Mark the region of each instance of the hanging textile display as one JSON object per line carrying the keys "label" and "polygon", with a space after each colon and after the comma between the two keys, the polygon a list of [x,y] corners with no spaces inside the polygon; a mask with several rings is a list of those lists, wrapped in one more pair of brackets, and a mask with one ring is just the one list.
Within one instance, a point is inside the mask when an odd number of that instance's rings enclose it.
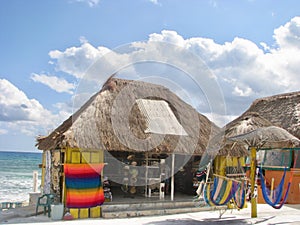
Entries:
{"label": "hanging textile display", "polygon": [[196,197],[197,199],[201,199],[204,191],[205,186],[208,181],[209,176],[211,168],[211,162],[209,162],[206,167],[202,167],[197,170],[196,174],[196,178],[198,182],[198,187],[196,191],[197,196]]}
{"label": "hanging textile display", "polygon": [[216,176],[214,179],[214,183],[213,184],[207,183],[205,188],[204,191],[204,199],[207,204],[211,206],[213,206],[218,205],[216,206],[224,205],[228,204],[232,198],[235,204],[238,209],[244,208],[246,196],[246,182],[244,181],[239,181],[224,177],[220,176]]}
{"label": "hanging textile display", "polygon": [[43,194],[50,194],[51,177],[51,152],[49,151],[45,151],[45,175],[43,189]]}
{"label": "hanging textile display", "polygon": [[101,181],[101,172],[105,164],[65,164],[64,167],[65,176],[66,192],[66,206],[69,208],[86,208],[95,207],[103,204],[104,200],[105,200],[104,195],[103,189]]}
{"label": "hanging textile display", "polygon": [[210,183],[206,184],[206,186],[204,192],[204,198],[207,204],[212,206],[213,205],[224,205],[228,203],[232,197],[232,193],[234,193],[232,190],[232,180],[223,178],[221,177],[216,177],[215,176],[214,181],[212,188]]}
{"label": "hanging textile display", "polygon": [[267,188],[265,183],[265,179],[263,175],[262,168],[260,167],[259,171],[261,182],[262,191],[263,197],[267,204],[268,204],[274,208],[278,209],[281,208],[286,201],[291,184],[291,178],[290,180],[287,187],[285,194],[283,196],[284,182],[286,174],[286,169],[285,167],[284,173],[281,180],[279,185],[278,186],[274,191],[273,189],[273,196],[270,197],[270,195],[271,191]]}
{"label": "hanging textile display", "polygon": [[[260,167],[259,170],[260,177],[263,197],[267,204],[269,204],[271,206],[276,209],[280,209],[283,206],[287,199],[290,188],[292,183],[293,177],[293,170],[290,174],[290,178],[285,192],[283,196],[284,183],[285,177],[286,177],[287,167],[284,168],[284,173],[280,182],[280,183],[272,193],[272,196],[269,195],[271,195],[271,191],[267,188],[265,183],[265,179],[263,175],[262,167]],[[297,162],[298,157],[298,153],[296,154],[295,152],[295,157],[293,165],[293,167],[294,169]]]}
{"label": "hanging textile display", "polygon": [[240,209],[244,208],[246,201],[246,185],[247,187],[246,181],[233,181],[233,186],[232,191],[233,199],[235,206],[239,209]]}

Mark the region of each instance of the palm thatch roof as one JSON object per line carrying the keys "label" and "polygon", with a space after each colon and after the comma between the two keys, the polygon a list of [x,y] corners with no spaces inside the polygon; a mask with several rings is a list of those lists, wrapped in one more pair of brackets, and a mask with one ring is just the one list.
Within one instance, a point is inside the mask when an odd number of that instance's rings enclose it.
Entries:
{"label": "palm thatch roof", "polygon": [[290,133],[284,129],[276,126],[270,126],[266,127],[260,127],[255,130],[249,132],[244,134],[239,135],[229,138],[231,140],[245,143],[249,146],[251,146],[259,148],[292,148],[296,146],[299,146],[300,142],[300,140]]}
{"label": "palm thatch roof", "polygon": [[[162,86],[140,81],[133,81],[114,78],[110,78],[103,86],[101,90],[93,96],[74,114],[47,136],[37,138],[37,147],[41,150],[52,150],[67,147],[90,149],[102,149],[110,151],[134,151],[138,152],[149,151],[157,153],[165,153],[194,154],[202,155],[206,148],[211,136],[215,135],[220,129],[206,117],[200,114],[193,108],[182,100],[168,89]],[[167,132],[165,134],[159,133],[146,132],[149,125],[149,119],[141,109],[137,103],[141,99],[165,102],[174,114],[177,120],[182,127],[186,135]],[[153,108],[155,116],[167,113],[158,108]]]}
{"label": "palm thatch roof", "polygon": [[[283,128],[296,137],[300,139],[300,92],[294,92],[257,99],[253,102],[249,109],[240,116],[223,127],[222,131],[211,141],[215,145],[210,148],[215,150],[217,145],[219,148],[219,154],[223,155],[228,154],[235,154],[239,152],[241,154],[246,154],[247,149],[240,144],[233,144],[229,137],[240,136],[245,134],[252,133],[257,129],[273,126],[277,126]],[[291,146],[286,142],[286,147]]]}
{"label": "palm thatch roof", "polygon": [[273,124],[255,112],[247,112],[242,115],[226,125],[222,128],[221,132],[216,135],[211,141],[208,150],[212,156],[213,155],[235,156],[237,157],[244,156],[248,155],[248,148],[242,144],[238,144],[228,140],[230,137],[244,134],[257,129],[261,127],[267,127]]}
{"label": "palm thatch roof", "polygon": [[276,126],[282,127],[283,128],[295,136],[295,137],[300,138],[300,91],[297,92],[287,93],[258,99],[254,101],[250,107],[246,112],[257,112],[266,119]]}
{"label": "palm thatch roof", "polygon": [[227,124],[223,129],[225,128],[225,135],[226,137],[230,137],[247,133],[261,127],[266,127],[274,125],[270,122],[270,121],[266,119],[260,114],[256,112],[248,111],[250,112],[247,111],[239,117]]}

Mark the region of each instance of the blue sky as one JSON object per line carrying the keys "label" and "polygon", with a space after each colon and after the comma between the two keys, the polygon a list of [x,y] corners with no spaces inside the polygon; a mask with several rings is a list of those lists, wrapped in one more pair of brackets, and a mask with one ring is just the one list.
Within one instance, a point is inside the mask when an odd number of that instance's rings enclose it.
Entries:
{"label": "blue sky", "polygon": [[[30,0],[24,1],[10,0],[0,2],[0,150],[35,151],[35,136],[46,135],[63,121],[70,116],[73,110],[73,98],[88,68],[100,56],[125,46],[128,51],[128,46],[149,49],[153,41],[166,42],[193,53],[202,59],[215,76],[226,105],[226,114],[213,116],[197,96],[196,89],[190,92],[188,101],[200,112],[206,115],[221,126],[238,116],[249,107],[255,98],[299,90],[300,82],[300,4],[298,0],[277,1],[265,0],[261,1],[255,0],[138,0],[131,1],[97,0],[52,0],[46,1]],[[133,51],[128,53],[114,53],[110,60],[129,61],[134,59],[137,53]],[[158,53],[145,50],[144,54],[156,59]],[[190,85],[181,79],[178,83],[186,91]],[[187,59],[178,56],[178,62],[189,65]],[[180,89],[172,90],[180,96]],[[99,84],[105,81],[105,76],[99,80]],[[122,72],[130,75],[130,70]]]}

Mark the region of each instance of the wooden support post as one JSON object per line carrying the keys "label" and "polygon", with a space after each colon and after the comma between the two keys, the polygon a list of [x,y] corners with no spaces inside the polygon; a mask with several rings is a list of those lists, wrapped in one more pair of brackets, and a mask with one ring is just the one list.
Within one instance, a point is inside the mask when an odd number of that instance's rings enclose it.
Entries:
{"label": "wooden support post", "polygon": [[36,192],[38,192],[38,171],[33,171],[33,190],[34,194]]}
{"label": "wooden support post", "polygon": [[251,218],[256,218],[257,216],[257,199],[258,198],[254,197],[255,185],[256,167],[256,147],[251,147],[250,152],[251,150],[251,162],[250,173],[251,191]]}
{"label": "wooden support post", "polygon": [[[149,164],[148,159],[148,153],[146,153],[145,156],[146,160],[146,164],[145,169],[146,167],[145,176],[145,197],[152,197],[151,196],[151,191],[150,187],[148,190],[148,162]],[[149,196],[148,195],[149,192]]]}
{"label": "wooden support post", "polygon": [[274,184],[274,178],[272,178],[271,181],[271,187],[270,198],[272,199],[273,198]]}
{"label": "wooden support post", "polygon": [[174,199],[174,177],[175,173],[174,175],[175,160],[175,153],[172,153],[172,161],[171,176],[171,201],[175,200]]}

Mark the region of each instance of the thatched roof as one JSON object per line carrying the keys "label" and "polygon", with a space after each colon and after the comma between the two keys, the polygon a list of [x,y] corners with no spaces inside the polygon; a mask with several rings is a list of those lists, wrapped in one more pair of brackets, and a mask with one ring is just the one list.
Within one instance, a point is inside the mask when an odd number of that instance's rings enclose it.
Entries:
{"label": "thatched roof", "polygon": [[[81,109],[64,122],[51,133],[47,136],[37,138],[37,145],[40,150],[50,150],[59,149],[67,146],[76,148],[97,149],[104,149],[110,151],[134,151],[138,152],[149,151],[159,153],[164,153],[197,154],[201,155],[205,150],[211,136],[215,135],[220,129],[204,116],[200,114],[193,108],[182,100],[168,89],[162,86],[140,81],[134,81],[112,78],[105,83],[100,91],[93,96],[83,105]],[[148,99],[166,102],[187,135],[161,134],[147,133],[147,119],[144,113],[140,109],[137,103],[138,99]],[[155,114],[160,115],[159,110]]]}
{"label": "thatched roof", "polygon": [[[246,154],[247,149],[240,144],[233,146],[229,138],[235,136],[241,136],[245,134],[252,133],[257,129],[259,130],[262,128],[273,126],[277,126],[283,128],[289,132],[293,135],[298,138],[300,137],[300,92],[294,92],[292,93],[284,94],[267,97],[258,99],[253,102],[249,109],[240,116],[223,127],[221,132],[213,139],[217,140],[211,142],[223,147],[219,150],[219,154],[223,155],[228,154],[235,154],[239,152],[241,154]],[[287,148],[290,145],[286,145]]]}
{"label": "thatched roof", "polygon": [[255,130],[249,132],[244,134],[239,135],[229,138],[229,139],[234,141],[246,143],[249,146],[260,148],[292,148],[300,145],[300,140],[290,133],[284,129],[276,126],[269,126],[267,127],[260,127]]}
{"label": "thatched roof", "polygon": [[248,155],[248,149],[245,145],[241,144],[237,144],[233,142],[228,140],[230,137],[247,133],[261,127],[267,127],[273,124],[255,112],[247,112],[242,115],[226,125],[222,128],[221,132],[216,135],[212,140],[208,150],[212,152],[210,153],[214,155],[219,154],[219,155],[240,156],[244,156]]}
{"label": "thatched roof", "polygon": [[226,137],[230,137],[247,133],[261,127],[265,127],[272,126],[272,123],[268,120],[263,117],[258,113],[249,111],[250,112],[246,112],[239,117],[227,124],[223,129],[225,129],[225,135]]}
{"label": "thatched roof", "polygon": [[283,128],[295,136],[295,137],[300,138],[300,91],[295,92],[277,95],[272,96],[258,99],[254,101],[250,107],[246,112],[257,112],[266,119],[276,126],[282,127]]}

